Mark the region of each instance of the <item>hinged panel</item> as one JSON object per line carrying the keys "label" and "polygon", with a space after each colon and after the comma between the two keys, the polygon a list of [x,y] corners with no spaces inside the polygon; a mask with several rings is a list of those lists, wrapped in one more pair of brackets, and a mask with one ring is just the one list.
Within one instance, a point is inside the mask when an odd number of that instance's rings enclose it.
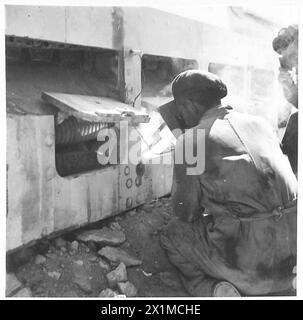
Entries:
{"label": "hinged panel", "polygon": [[92,96],[70,94],[42,92],[42,97],[43,100],[57,107],[69,116],[73,116],[77,118],[81,118],[82,120],[94,122],[109,122],[130,121],[133,123],[144,123],[149,122],[149,118],[148,114],[144,113],[125,104],[109,98]]}

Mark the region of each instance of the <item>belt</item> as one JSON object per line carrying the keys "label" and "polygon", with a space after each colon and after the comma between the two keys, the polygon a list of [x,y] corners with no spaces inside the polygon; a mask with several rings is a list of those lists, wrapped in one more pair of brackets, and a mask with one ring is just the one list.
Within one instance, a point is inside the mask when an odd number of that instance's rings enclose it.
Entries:
{"label": "belt", "polygon": [[279,206],[275,208],[271,211],[253,213],[248,216],[240,216],[234,213],[229,211],[228,215],[233,218],[244,222],[249,222],[258,220],[262,220],[274,217],[276,221],[280,220],[283,215],[286,214],[296,213],[297,211],[297,199],[294,199],[288,203],[284,206]]}

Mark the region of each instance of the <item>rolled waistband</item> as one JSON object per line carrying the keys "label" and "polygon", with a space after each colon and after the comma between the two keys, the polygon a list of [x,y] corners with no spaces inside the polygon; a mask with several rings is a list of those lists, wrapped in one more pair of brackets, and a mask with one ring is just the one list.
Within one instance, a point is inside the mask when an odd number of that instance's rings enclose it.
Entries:
{"label": "rolled waistband", "polygon": [[281,219],[281,217],[285,214],[290,214],[297,213],[297,199],[294,199],[288,203],[284,206],[279,206],[275,208],[271,211],[259,212],[253,213],[248,216],[241,216],[232,212],[228,212],[228,216],[241,221],[246,222],[260,220],[268,219],[269,218],[274,217],[277,221]]}

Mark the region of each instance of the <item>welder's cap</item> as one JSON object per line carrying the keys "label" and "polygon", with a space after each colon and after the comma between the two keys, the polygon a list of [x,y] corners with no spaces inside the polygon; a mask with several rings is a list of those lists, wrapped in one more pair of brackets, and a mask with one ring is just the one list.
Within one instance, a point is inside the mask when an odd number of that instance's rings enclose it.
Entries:
{"label": "welder's cap", "polygon": [[220,78],[214,74],[209,72],[204,72],[200,70],[187,70],[177,75],[172,84],[172,92],[175,99],[181,96],[185,96],[190,97],[191,94],[200,94],[204,98],[206,102],[210,102],[216,100],[224,98],[227,94],[227,88]]}
{"label": "welder's cap", "polygon": [[272,46],[275,51],[280,54],[281,52],[282,51],[286,49],[289,45],[290,44],[296,41],[298,41],[298,26],[296,25],[291,25],[289,26],[281,29],[278,34],[273,40]]}

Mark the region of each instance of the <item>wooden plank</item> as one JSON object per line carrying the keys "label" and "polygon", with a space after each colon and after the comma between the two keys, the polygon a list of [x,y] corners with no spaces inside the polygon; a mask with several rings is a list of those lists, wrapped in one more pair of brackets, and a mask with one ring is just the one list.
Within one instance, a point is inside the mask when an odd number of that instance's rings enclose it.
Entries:
{"label": "wooden plank", "polygon": [[125,104],[109,98],[92,96],[57,93],[42,92],[42,99],[47,102],[57,107],[66,114],[80,118],[85,121],[98,122],[118,122],[123,120],[138,123],[144,123],[149,122],[149,118],[148,114],[144,113]]}

